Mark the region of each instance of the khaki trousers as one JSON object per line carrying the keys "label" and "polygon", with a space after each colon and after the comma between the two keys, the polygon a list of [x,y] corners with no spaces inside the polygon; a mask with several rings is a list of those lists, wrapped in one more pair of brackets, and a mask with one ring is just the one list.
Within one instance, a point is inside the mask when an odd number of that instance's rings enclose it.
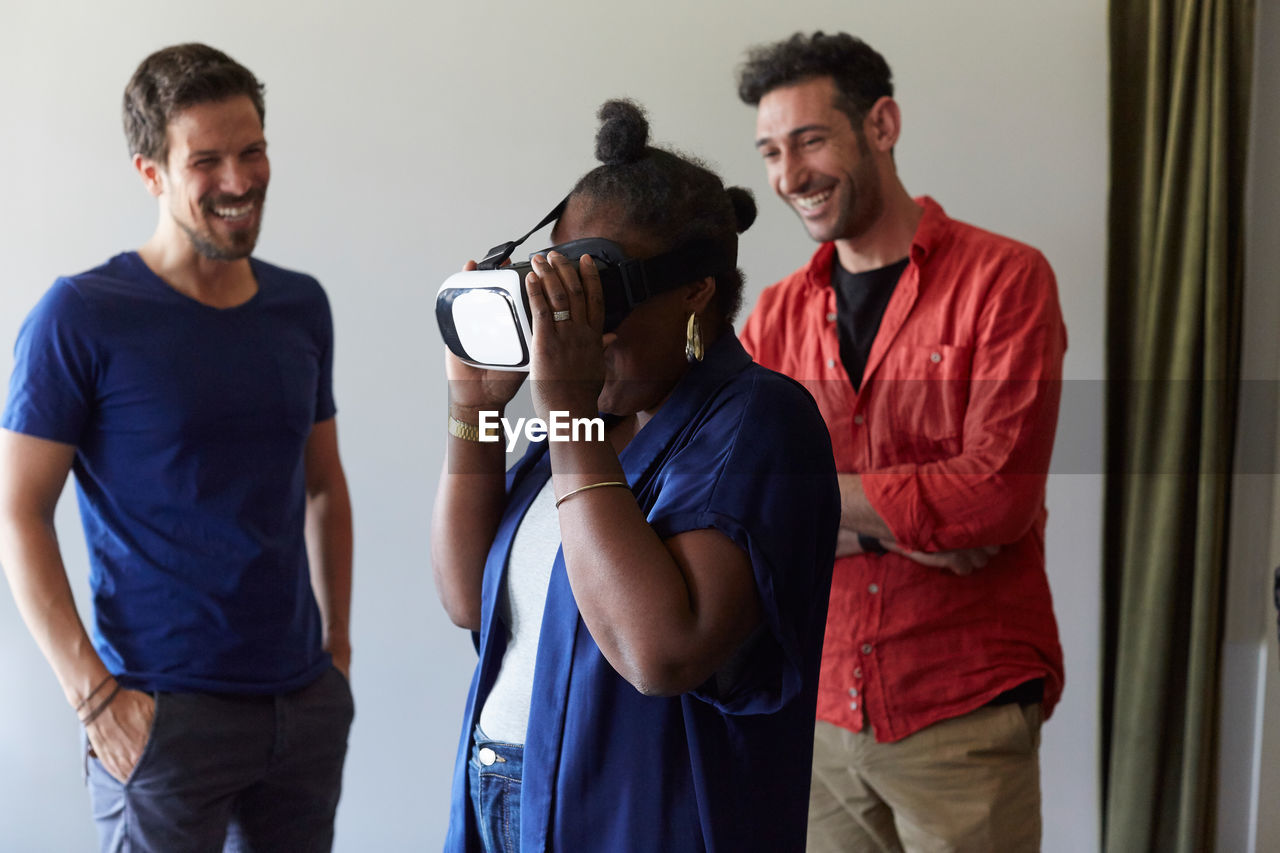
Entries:
{"label": "khaki trousers", "polygon": [[1042,706],[1009,704],[980,708],[964,716],[939,722],[895,743],[876,743],[868,728],[859,734],[822,721],[817,722],[808,832],[808,853],[944,853],[1018,853],[1039,851],[1041,831],[1038,751]]}

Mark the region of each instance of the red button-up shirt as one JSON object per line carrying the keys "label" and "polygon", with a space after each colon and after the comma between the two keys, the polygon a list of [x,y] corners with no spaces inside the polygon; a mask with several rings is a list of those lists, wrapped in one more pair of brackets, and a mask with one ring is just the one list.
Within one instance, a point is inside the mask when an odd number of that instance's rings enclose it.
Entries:
{"label": "red button-up shirt", "polygon": [[859,473],[869,502],[902,546],[910,550],[933,551],[1001,545],[989,564],[965,578],[894,555],[851,555],[836,561],[827,623],[817,718],[858,732],[869,722],[878,741],[896,741],[940,720],[965,714],[1029,679],[1045,678],[1044,711],[1050,714],[1064,687],[1062,657],[1044,564],[1045,484],[1056,426],[1066,339],[1052,269],[1036,249],[948,218],[937,203],[926,197],[907,266],[886,309],[868,360],[860,392],[854,390],[840,359],[832,271],[836,246],[824,243],[806,266],[763,293],[740,338],[758,362],[802,381],[815,397],[830,430],[838,471]]}

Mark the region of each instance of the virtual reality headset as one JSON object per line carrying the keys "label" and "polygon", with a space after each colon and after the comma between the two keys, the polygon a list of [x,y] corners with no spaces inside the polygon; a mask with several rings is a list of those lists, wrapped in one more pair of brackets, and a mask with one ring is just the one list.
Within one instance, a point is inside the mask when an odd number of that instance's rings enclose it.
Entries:
{"label": "virtual reality headset", "polygon": [[[532,267],[528,261],[504,265],[514,251],[533,233],[561,215],[567,203],[568,196],[525,236],[492,248],[476,270],[453,274],[441,285],[436,298],[436,317],[444,342],[455,355],[468,364],[489,369],[528,371],[531,359],[532,317],[523,280]],[[553,246],[532,255],[544,255],[553,250],[565,255],[576,268],[581,255],[591,255],[600,274],[605,305],[604,332],[614,331],[634,307],[653,296],[705,277],[734,270],[736,263],[736,246],[713,240],[693,240],[667,253],[644,259],[629,258],[618,244],[604,238],[585,238]]]}

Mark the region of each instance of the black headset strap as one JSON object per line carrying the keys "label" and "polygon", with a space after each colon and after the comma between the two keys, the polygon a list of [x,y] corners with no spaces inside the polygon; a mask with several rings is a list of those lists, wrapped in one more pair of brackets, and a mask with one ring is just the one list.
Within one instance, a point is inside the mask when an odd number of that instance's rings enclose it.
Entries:
{"label": "black headset strap", "polygon": [[721,241],[709,240],[695,240],[669,252],[643,260],[628,260],[619,266],[627,302],[632,307],[657,294],[705,277],[729,272],[735,268],[736,249]]}
{"label": "black headset strap", "polygon": [[566,195],[543,219],[523,236],[516,240],[500,244],[490,249],[484,259],[478,263],[477,268],[481,270],[487,270],[498,269],[508,260],[513,252],[534,233],[561,216],[565,209],[570,196]]}

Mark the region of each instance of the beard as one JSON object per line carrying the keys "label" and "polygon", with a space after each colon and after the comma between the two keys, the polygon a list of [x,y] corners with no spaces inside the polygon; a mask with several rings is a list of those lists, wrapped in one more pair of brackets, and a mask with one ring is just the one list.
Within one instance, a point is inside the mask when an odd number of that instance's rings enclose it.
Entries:
{"label": "beard", "polygon": [[826,242],[843,239],[854,239],[866,233],[882,216],[885,204],[879,175],[875,167],[871,149],[863,133],[857,132],[859,158],[853,169],[843,172],[836,190],[839,194],[840,207],[833,217],[824,221],[807,221],[800,210],[795,210],[813,240],[819,242]]}
{"label": "beard", "polygon": [[[232,230],[228,238],[218,239],[210,228],[198,228],[175,215],[174,221],[190,240],[193,247],[200,256],[212,261],[236,261],[249,257],[255,247],[259,232],[261,215],[252,228]],[[213,208],[240,205],[251,202],[261,206],[265,197],[265,190],[257,189],[238,197],[222,196],[203,200],[199,207],[206,221],[218,218]]]}
{"label": "beard", "polygon": [[847,175],[848,197],[831,228],[829,236],[824,236],[822,240],[854,239],[866,233],[880,218],[884,209],[884,199],[875,174],[861,176]]}

